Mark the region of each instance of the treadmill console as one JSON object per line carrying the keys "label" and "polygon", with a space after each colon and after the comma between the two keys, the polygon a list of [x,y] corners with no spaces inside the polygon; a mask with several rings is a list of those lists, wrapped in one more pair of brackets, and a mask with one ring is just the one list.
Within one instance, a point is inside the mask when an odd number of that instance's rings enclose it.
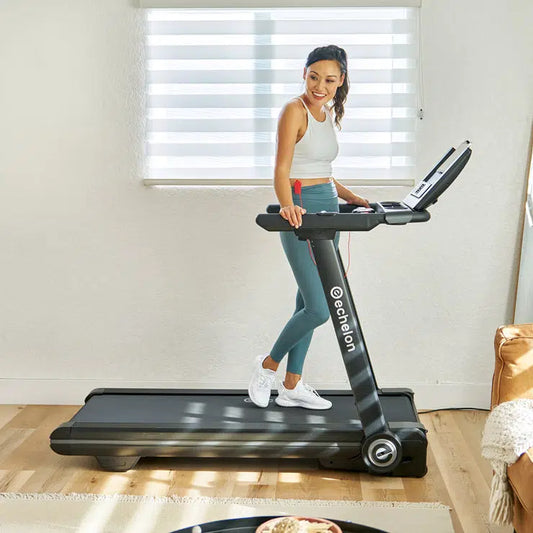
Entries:
{"label": "treadmill console", "polygon": [[381,202],[376,202],[380,212],[381,211],[386,213],[409,212],[411,211],[411,208],[406,205],[402,202],[390,201],[385,201]]}
{"label": "treadmill console", "polygon": [[436,202],[438,198],[451,184],[459,174],[466,164],[470,157],[471,153],[470,143],[467,139],[456,149],[452,147],[447,153],[422,181],[416,185],[403,201],[403,204],[416,211],[425,209]]}
{"label": "treadmill console", "polygon": [[456,149],[452,147],[424,179],[417,184],[401,202],[395,201],[384,201],[376,203],[377,211],[388,214],[405,213],[416,211],[421,211],[425,209],[436,202],[439,196],[448,188],[458,175],[466,164],[471,154],[470,141],[465,141]]}

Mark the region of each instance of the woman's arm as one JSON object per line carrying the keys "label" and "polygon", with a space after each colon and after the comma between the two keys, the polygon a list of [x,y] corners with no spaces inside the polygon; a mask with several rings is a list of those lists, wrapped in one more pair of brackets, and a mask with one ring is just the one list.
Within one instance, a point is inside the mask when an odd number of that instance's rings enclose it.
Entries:
{"label": "woman's arm", "polygon": [[288,220],[291,225],[297,228],[302,225],[302,215],[306,210],[294,205],[292,197],[292,193],[290,181],[290,170],[294,153],[294,148],[297,141],[302,119],[302,113],[297,102],[290,102],[283,109],[278,122],[276,154],[274,176],[274,186],[276,194],[280,204],[280,214],[284,219]]}
{"label": "woman's arm", "polygon": [[357,195],[334,179],[334,183],[337,190],[338,197],[350,204],[367,207],[370,207],[367,199],[361,197]]}

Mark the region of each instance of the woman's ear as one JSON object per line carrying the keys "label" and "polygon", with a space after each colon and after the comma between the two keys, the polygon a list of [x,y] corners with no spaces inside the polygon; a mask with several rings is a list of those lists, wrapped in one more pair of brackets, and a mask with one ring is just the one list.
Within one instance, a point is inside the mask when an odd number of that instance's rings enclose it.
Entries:
{"label": "woman's ear", "polygon": [[340,80],[339,87],[343,85],[344,83],[345,78],[345,74],[342,74]]}
{"label": "woman's ear", "polygon": [[307,68],[304,67],[303,72],[303,80],[307,79],[306,78],[307,72]]}

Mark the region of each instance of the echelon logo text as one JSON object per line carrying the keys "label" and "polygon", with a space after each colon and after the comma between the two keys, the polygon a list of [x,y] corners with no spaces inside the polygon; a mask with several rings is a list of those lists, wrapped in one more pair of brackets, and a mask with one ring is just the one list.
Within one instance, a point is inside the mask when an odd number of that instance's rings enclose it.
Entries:
{"label": "echelon logo text", "polygon": [[330,290],[330,294],[334,301],[333,303],[336,310],[337,317],[333,319],[335,324],[336,320],[338,320],[346,348],[348,352],[355,351],[355,346],[353,336],[353,330],[350,330],[349,320],[350,318],[344,307],[344,303],[342,299],[344,292],[341,287],[336,286]]}

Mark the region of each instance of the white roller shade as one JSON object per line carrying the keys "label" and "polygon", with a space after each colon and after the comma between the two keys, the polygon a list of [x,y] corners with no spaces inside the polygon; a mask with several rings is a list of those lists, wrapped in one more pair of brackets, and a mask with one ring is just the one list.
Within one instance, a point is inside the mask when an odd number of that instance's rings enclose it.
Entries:
{"label": "white roller shade", "polygon": [[272,9],[241,9],[147,10],[148,100],[146,183],[233,184],[270,184],[272,180],[277,119],[282,105],[303,91],[302,73],[306,57],[313,48],[334,43],[346,49],[349,60],[349,74],[351,85],[339,139],[340,153],[334,164],[335,177],[349,183],[411,183],[413,176],[417,103],[417,59],[418,53],[417,8],[388,8]]}

